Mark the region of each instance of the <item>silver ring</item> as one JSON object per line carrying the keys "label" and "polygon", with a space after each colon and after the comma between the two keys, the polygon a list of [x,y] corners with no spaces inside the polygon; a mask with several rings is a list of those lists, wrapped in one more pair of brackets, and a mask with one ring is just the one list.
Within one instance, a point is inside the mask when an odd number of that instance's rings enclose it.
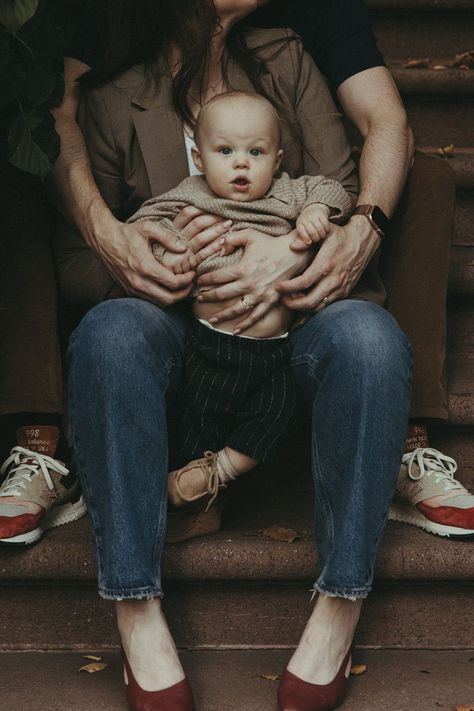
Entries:
{"label": "silver ring", "polygon": [[247,301],[245,297],[243,295],[240,300],[243,306],[246,311],[251,310],[254,308],[254,305]]}
{"label": "silver ring", "polygon": [[323,299],[323,302],[324,306],[327,306],[329,302],[329,300],[327,296],[326,295]]}

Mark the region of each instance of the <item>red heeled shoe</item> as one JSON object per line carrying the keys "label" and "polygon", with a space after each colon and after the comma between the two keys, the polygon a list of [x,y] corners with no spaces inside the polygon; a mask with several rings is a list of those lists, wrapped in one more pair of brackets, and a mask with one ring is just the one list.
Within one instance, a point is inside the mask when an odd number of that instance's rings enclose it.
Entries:
{"label": "red heeled shoe", "polygon": [[137,682],[130,667],[125,651],[121,647],[122,657],[128,680],[126,687],[127,698],[131,711],[195,711],[195,707],[191,687],[187,678],[178,683],[159,691],[147,691],[141,688]]}
{"label": "red heeled shoe", "polygon": [[305,681],[294,675],[286,669],[284,673],[278,689],[278,702],[280,711],[330,711],[340,705],[346,696],[348,683],[348,678],[345,674],[347,666],[353,650],[353,645],[351,645],[336,676],[330,683],[323,685],[313,684]]}

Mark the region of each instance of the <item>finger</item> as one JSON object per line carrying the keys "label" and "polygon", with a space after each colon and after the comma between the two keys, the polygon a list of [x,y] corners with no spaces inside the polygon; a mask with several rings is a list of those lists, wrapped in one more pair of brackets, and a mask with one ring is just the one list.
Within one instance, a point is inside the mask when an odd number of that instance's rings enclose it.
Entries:
{"label": "finger", "polygon": [[302,224],[298,224],[297,226],[297,230],[299,238],[307,245],[311,245],[312,240],[310,235],[308,232],[306,225]]}
{"label": "finger", "polygon": [[222,247],[220,239],[216,239],[216,240],[200,250],[195,256],[196,266],[200,264],[209,257],[220,253]]}
{"label": "finger", "polygon": [[336,288],[331,288],[328,284],[324,284],[322,288],[316,287],[305,294],[298,296],[291,297],[287,296],[283,297],[283,304],[292,310],[311,312],[317,312],[325,308],[332,303],[342,297],[340,289]]}
{"label": "finger", "polygon": [[299,251],[307,251],[311,245],[308,245],[298,238],[295,238],[290,244],[290,248],[294,251],[298,252]]}
{"label": "finger", "polygon": [[[237,299],[232,305],[214,314],[209,320],[210,324],[215,324],[241,317],[254,309],[246,309],[243,304],[241,299]],[[254,297],[249,297],[246,302],[254,304]]]}
{"label": "finger", "polygon": [[178,230],[182,230],[195,218],[200,215],[204,214],[202,210],[192,205],[189,205],[182,209],[176,216],[173,221],[173,223]]}
{"label": "finger", "polygon": [[237,265],[234,267],[227,267],[208,272],[199,277],[198,282],[198,286],[211,286],[223,284],[230,282],[234,282],[240,279],[242,275]]}
{"label": "finger", "polygon": [[139,274],[135,273],[131,274],[128,280],[131,288],[135,289],[143,280],[150,281],[160,284],[168,290],[177,291],[188,287],[195,277],[195,272],[190,272],[180,275],[176,275],[171,271],[165,267],[155,262],[156,266],[154,269],[148,269],[148,265],[143,265]]}
{"label": "finger", "polygon": [[233,332],[236,335],[248,329],[264,316],[268,313],[268,312],[272,307],[274,305],[265,301],[258,304],[241,320],[235,325]]}
{"label": "finger", "polygon": [[294,292],[305,292],[316,284],[323,276],[322,272],[321,272],[315,268],[313,263],[301,275],[292,279],[280,282],[275,286],[276,292],[284,294]]}
{"label": "finger", "polygon": [[192,284],[181,290],[171,291],[163,287],[152,282],[143,281],[140,288],[128,291],[130,294],[163,306],[170,306],[186,298],[191,292],[192,288]]}
{"label": "finger", "polygon": [[223,256],[227,256],[235,251],[236,247],[228,241],[227,236],[226,234],[220,241],[222,245],[222,247],[220,251],[220,255]]}
{"label": "finger", "polygon": [[236,281],[224,284],[214,289],[210,289],[199,293],[197,298],[199,302],[206,302],[223,301],[243,296],[248,289],[248,285],[244,284],[241,280]]}
{"label": "finger", "polygon": [[136,227],[143,236],[150,241],[156,241],[167,249],[173,252],[178,253],[185,251],[187,247],[186,246],[179,237],[158,223],[154,223],[150,221],[144,221],[136,225]]}
{"label": "finger", "polygon": [[227,234],[232,225],[232,221],[228,220],[224,222],[217,223],[201,231],[187,242],[189,248],[196,254],[203,248],[213,241],[222,237]]}
{"label": "finger", "polygon": [[225,221],[223,218],[214,215],[204,214],[200,214],[188,223],[180,232],[184,241],[188,243],[197,235],[211,227]]}

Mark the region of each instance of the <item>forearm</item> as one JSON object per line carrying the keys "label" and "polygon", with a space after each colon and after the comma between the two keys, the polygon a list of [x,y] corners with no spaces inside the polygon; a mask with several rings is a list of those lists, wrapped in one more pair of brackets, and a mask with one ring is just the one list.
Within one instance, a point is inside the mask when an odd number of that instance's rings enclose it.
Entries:
{"label": "forearm", "polygon": [[61,153],[54,166],[51,177],[53,189],[58,206],[70,221],[74,223],[89,246],[97,251],[97,238],[117,223],[114,217],[105,203],[98,189],[92,174],[86,147],[81,131],[77,123],[71,118],[56,118],[56,129],[61,139]]}
{"label": "forearm", "polygon": [[360,159],[359,173],[360,181],[360,190],[358,204],[367,204],[378,205],[388,217],[392,217],[405,183],[408,172],[412,162],[414,143],[412,133],[403,114],[392,122],[386,121],[375,122],[370,128],[364,142]]}

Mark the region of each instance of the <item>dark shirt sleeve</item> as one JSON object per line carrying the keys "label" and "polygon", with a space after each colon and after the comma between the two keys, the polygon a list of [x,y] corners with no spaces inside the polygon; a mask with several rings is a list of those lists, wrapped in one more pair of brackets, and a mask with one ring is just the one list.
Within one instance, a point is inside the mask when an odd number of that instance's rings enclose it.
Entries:
{"label": "dark shirt sleeve", "polygon": [[274,0],[270,4],[265,6],[252,15],[249,19],[252,24],[264,27],[276,27],[281,26],[290,27],[302,37],[305,49],[309,52],[320,69],[327,77],[334,90],[348,78],[364,70],[378,66],[385,66],[384,60],[378,49],[372,31],[369,13],[363,0]]}

